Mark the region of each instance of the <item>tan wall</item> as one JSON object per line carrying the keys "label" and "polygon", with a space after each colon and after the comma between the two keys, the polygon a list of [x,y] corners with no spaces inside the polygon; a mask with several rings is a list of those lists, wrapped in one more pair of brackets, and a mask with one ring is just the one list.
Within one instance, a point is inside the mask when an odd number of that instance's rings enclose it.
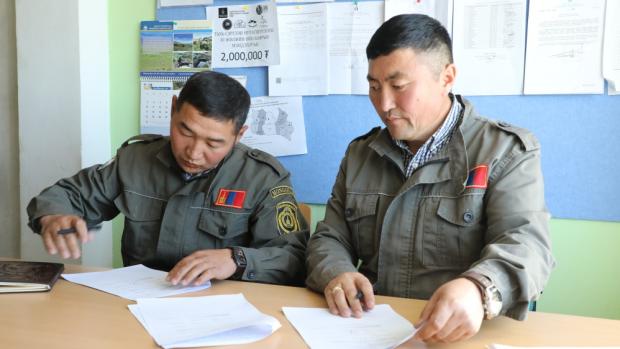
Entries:
{"label": "tan wall", "polygon": [[0,256],[19,257],[19,176],[17,94],[16,42],[15,31],[15,0],[1,0],[0,5],[0,119]]}

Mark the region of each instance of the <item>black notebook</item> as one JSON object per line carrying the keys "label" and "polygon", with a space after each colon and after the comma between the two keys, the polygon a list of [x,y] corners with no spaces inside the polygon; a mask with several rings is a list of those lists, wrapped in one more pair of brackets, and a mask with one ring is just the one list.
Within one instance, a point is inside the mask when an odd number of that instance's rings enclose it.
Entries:
{"label": "black notebook", "polygon": [[40,292],[49,291],[62,273],[64,269],[64,265],[59,263],[39,262],[11,261],[0,261],[0,293],[27,292]]}

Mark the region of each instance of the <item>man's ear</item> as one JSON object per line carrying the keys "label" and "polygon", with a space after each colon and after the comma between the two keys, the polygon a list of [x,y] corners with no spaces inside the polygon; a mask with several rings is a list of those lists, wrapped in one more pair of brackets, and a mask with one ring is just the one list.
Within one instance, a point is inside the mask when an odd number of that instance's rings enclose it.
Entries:
{"label": "man's ear", "polygon": [[174,95],[172,97],[171,105],[171,109],[170,113],[171,119],[173,114],[176,109],[177,97],[178,96]]}
{"label": "man's ear", "polygon": [[245,124],[240,130],[237,135],[236,137],[235,144],[239,142],[248,128],[247,124],[246,126]]}
{"label": "man's ear", "polygon": [[440,75],[440,81],[444,89],[444,93],[447,97],[454,85],[457,73],[456,66],[452,63],[446,65]]}

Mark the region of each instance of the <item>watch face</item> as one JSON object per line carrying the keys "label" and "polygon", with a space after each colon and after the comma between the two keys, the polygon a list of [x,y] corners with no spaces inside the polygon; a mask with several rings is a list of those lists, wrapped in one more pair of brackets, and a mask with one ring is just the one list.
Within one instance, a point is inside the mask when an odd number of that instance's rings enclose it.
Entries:
{"label": "watch face", "polygon": [[485,289],[485,308],[486,318],[489,319],[496,317],[501,312],[502,306],[502,302],[501,295],[498,289],[493,285]]}

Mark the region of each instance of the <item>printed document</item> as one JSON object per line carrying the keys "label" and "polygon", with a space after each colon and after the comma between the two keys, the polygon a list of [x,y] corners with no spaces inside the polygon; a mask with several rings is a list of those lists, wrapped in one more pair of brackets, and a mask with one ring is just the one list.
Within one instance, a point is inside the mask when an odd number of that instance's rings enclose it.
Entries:
{"label": "printed document", "polygon": [[128,306],[131,312],[160,346],[164,348],[172,348],[242,344],[257,341],[268,336],[282,326],[277,319],[260,312],[240,294],[224,295],[197,297],[156,299],[138,299],[137,304]]}
{"label": "printed document", "polygon": [[328,13],[329,39],[329,94],[368,94],[368,83],[366,78],[368,71],[368,67],[365,49],[371,37],[383,22],[383,2],[375,1],[358,2],[337,2],[329,4]]}
{"label": "printed document", "polygon": [[294,97],[252,97],[250,109],[246,124],[248,128],[242,138],[241,142],[253,148],[259,149],[269,153],[274,156],[281,156],[303,154],[307,154],[307,147],[305,126],[302,103],[302,97],[298,96]]}
{"label": "printed document", "polygon": [[207,7],[207,15],[213,25],[213,67],[218,68],[251,67],[278,64],[280,60],[277,15],[275,2],[262,2],[249,5],[215,6]]}
{"label": "printed document", "polygon": [[386,21],[397,15],[411,13],[424,14],[436,19],[447,29],[448,33],[452,36],[452,24],[453,0],[385,0],[385,19]]}
{"label": "printed document", "polygon": [[608,94],[620,94],[620,21],[617,20],[620,18],[620,0],[608,0],[606,6],[606,13],[603,50],[603,74],[608,83]]}
{"label": "printed document", "polygon": [[175,286],[165,280],[167,273],[140,265],[135,265],[128,267],[114,269],[106,271],[68,274],[62,274],[63,278],[69,281],[96,289],[119,296],[126,299],[135,300],[139,298],[154,297],[162,297],[180,294],[202,290],[210,287],[210,282],[200,286],[183,286],[179,285]]}
{"label": "printed document", "polygon": [[269,96],[328,95],[328,60],[327,37],[327,4],[320,3],[309,5],[281,6],[277,7],[280,44],[280,64],[268,66]]}
{"label": "printed document", "polygon": [[526,0],[461,0],[454,3],[454,25],[453,44],[454,58],[458,72],[455,85],[453,89],[455,93],[466,95],[522,95],[523,87],[524,59],[526,27]]}
{"label": "printed document", "polygon": [[524,94],[603,94],[604,83],[602,73],[602,41],[604,22],[605,0],[530,0],[529,5],[528,26],[525,71]]}
{"label": "printed document", "polygon": [[357,349],[366,348],[393,348],[405,342],[415,334],[416,330],[410,322],[398,314],[387,304],[376,305],[371,311],[363,313],[362,318],[345,318],[333,315],[326,308],[311,308],[283,307],[282,310],[287,318],[311,348],[331,348],[338,349],[353,348]]}

